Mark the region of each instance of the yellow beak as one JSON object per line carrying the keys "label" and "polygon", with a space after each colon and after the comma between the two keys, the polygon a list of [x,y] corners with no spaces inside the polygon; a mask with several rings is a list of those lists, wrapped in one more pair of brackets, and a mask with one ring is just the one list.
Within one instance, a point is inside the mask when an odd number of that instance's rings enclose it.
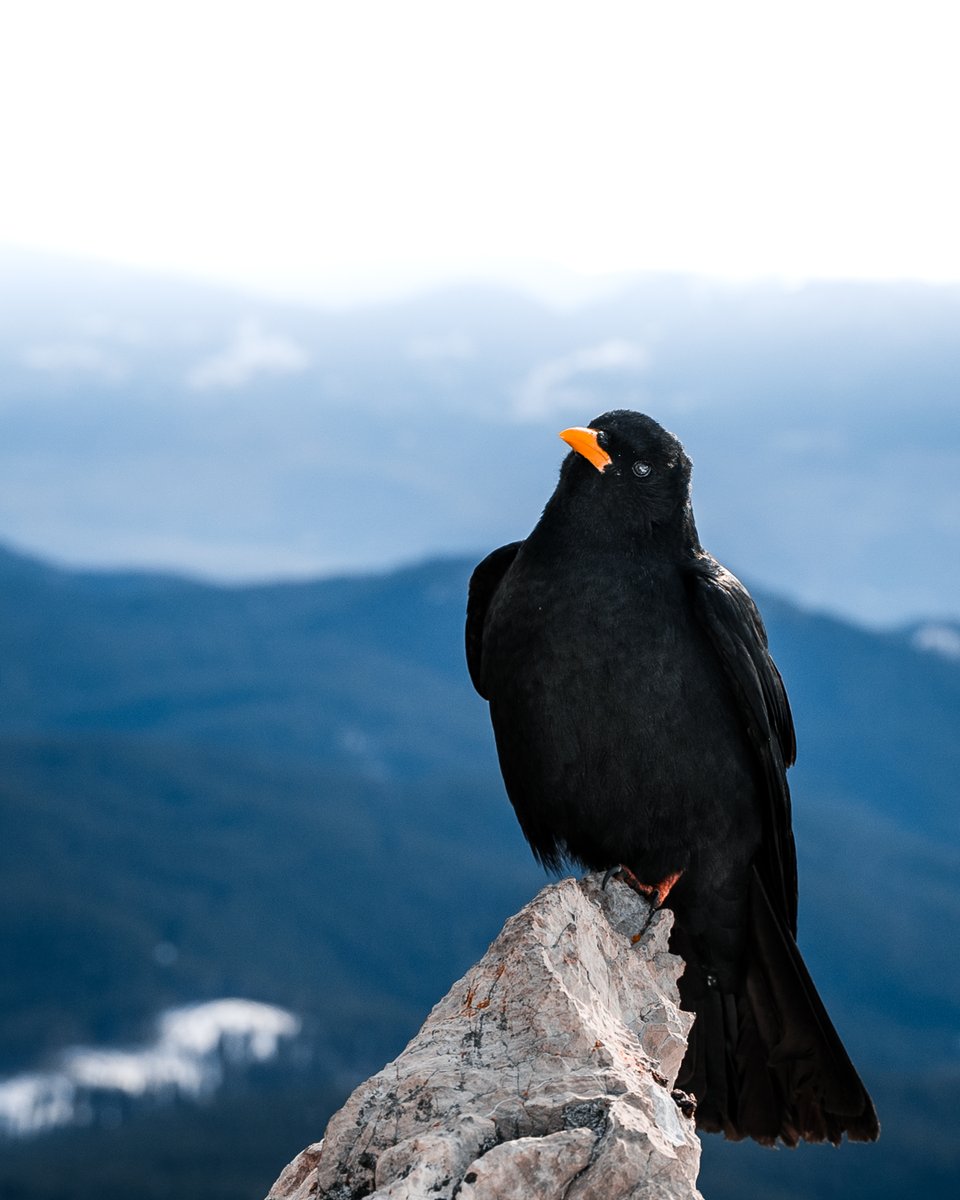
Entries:
{"label": "yellow beak", "polygon": [[598,431],[585,427],[571,427],[560,432],[559,436],[570,445],[572,449],[588,460],[598,471],[603,472],[612,462],[611,457],[598,445]]}

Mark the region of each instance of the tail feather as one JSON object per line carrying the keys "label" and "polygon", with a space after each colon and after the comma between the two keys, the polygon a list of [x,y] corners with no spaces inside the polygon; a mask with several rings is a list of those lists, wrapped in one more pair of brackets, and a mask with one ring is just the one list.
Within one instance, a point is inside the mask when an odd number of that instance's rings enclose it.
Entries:
{"label": "tail feather", "polygon": [[685,1004],[698,1012],[677,1086],[698,1097],[697,1127],[738,1140],[748,1136],[768,1146],[779,1140],[790,1147],[801,1141],[839,1143],[844,1135],[855,1141],[874,1141],[880,1132],[875,1109],[822,1003],[793,938],[777,918],[759,878],[754,873],[750,901],[751,912],[745,975],[736,995],[709,985],[708,976],[680,929],[677,948],[688,963],[681,989]]}

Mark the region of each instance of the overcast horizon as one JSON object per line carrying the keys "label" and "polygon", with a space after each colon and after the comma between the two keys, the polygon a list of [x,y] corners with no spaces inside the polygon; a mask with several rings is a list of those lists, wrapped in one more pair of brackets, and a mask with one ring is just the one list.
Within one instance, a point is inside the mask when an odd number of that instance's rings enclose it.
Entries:
{"label": "overcast horizon", "polygon": [[564,450],[555,431],[619,406],[645,410],[680,435],[696,464],[695,501],[704,544],[757,585],[877,627],[915,618],[955,616],[959,526],[956,409],[960,289],[893,285],[723,286],[689,278],[639,276],[627,290],[581,307],[541,306],[505,292],[462,290],[363,309],[316,311],[121,270],[101,271],[56,258],[37,268],[28,289],[0,276],[2,407],[0,539],[71,565],[170,571],[230,582],[365,572],[434,556],[476,554],[530,530],[552,488]]}
{"label": "overcast horizon", "polygon": [[[955,425],[960,179],[951,155],[960,84],[954,61],[960,14],[944,0],[868,4],[610,0],[568,5],[437,0],[330,2],[39,0],[6,13],[0,55],[0,145],[7,183],[0,200],[3,403],[1,538],[62,561],[180,570],[218,578],[300,577],[474,551],[529,528],[555,480],[557,419],[577,424],[612,406],[641,407],[675,428],[696,453],[698,514],[713,548],[761,584],[874,623],[955,611],[952,568],[942,567],[959,532]],[[331,449],[331,431],[352,437],[361,418],[374,430],[375,472],[361,484]],[[445,452],[413,463],[406,456],[432,420]],[[823,288],[820,281],[878,283],[872,297]],[[477,298],[476,284],[522,293]],[[325,315],[277,306],[322,306]]]}

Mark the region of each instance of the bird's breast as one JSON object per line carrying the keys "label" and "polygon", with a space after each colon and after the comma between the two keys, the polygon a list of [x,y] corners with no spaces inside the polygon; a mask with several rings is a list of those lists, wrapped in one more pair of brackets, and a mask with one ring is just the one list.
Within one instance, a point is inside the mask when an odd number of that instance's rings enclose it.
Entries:
{"label": "bird's breast", "polygon": [[598,867],[655,844],[669,857],[690,844],[703,820],[724,824],[735,817],[720,797],[752,791],[742,752],[743,732],[716,657],[693,615],[679,570],[632,565],[630,570],[611,570],[609,564],[581,564],[581,569],[541,572],[519,563],[515,578],[507,578],[490,609],[484,635],[484,673],[504,779],[522,825],[537,848],[530,830],[548,826],[578,859]]}

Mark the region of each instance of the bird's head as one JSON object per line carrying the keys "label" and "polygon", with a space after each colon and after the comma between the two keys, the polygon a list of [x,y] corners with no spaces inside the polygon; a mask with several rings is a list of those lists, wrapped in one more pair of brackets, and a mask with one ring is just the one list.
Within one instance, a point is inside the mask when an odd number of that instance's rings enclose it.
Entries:
{"label": "bird's head", "polygon": [[587,426],[564,429],[559,435],[575,452],[568,456],[562,467],[560,487],[587,493],[591,502],[611,513],[616,509],[620,520],[631,527],[650,531],[658,527],[692,524],[689,501],[692,465],[679,440],[650,417],[630,410],[614,410],[597,417]]}

